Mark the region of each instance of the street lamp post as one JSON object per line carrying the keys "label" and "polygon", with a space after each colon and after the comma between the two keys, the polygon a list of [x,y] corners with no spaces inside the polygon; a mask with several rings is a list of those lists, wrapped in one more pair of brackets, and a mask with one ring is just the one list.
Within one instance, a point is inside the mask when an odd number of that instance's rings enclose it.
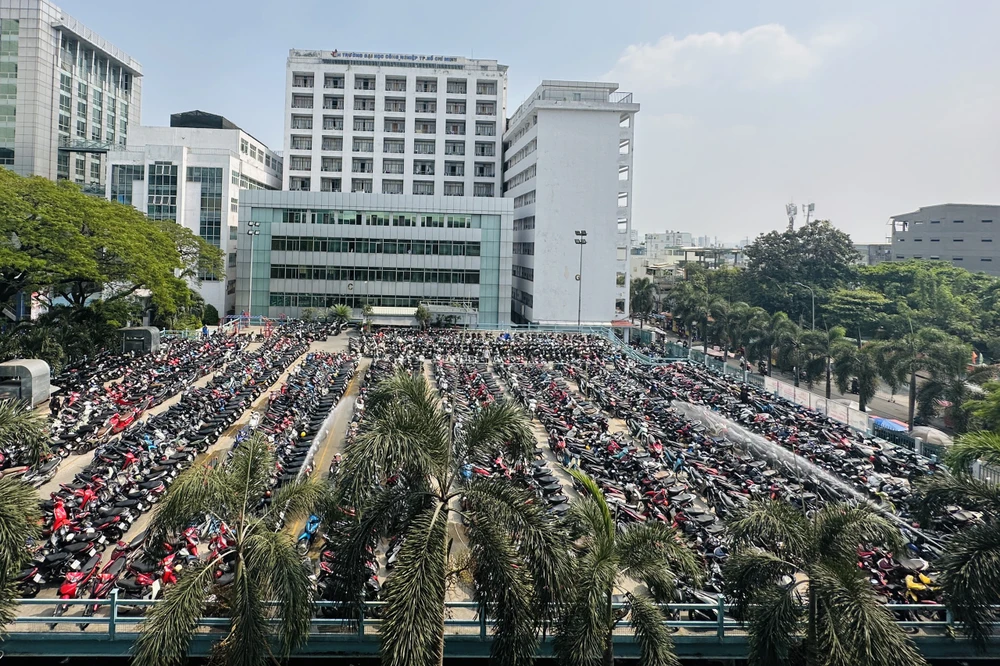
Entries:
{"label": "street lamp post", "polygon": [[248,306],[247,310],[248,318],[247,325],[249,329],[252,316],[252,298],[253,276],[253,269],[254,249],[255,239],[260,233],[259,227],[260,221],[249,221],[247,233],[250,239],[250,256],[249,269],[248,292]]}
{"label": "street lamp post", "polygon": [[800,282],[796,282],[795,284],[803,287],[809,290],[811,295],[812,309],[812,330],[815,330],[815,293],[813,288]]}
{"label": "street lamp post", "polygon": [[581,324],[582,302],[582,278],[583,256],[583,249],[587,242],[587,230],[575,230],[575,243],[580,246],[580,254],[579,273],[575,276],[578,283],[578,332],[580,332]]}

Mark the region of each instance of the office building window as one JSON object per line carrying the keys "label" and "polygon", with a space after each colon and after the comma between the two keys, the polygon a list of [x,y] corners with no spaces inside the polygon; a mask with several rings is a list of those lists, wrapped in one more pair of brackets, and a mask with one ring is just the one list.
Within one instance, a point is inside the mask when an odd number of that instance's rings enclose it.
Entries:
{"label": "office building window", "polygon": [[414,140],[414,154],[435,154],[435,140]]}
{"label": "office building window", "polygon": [[461,177],[465,175],[464,168],[464,162],[449,162],[445,162],[445,169],[444,173],[446,176]]}
{"label": "office building window", "polygon": [[467,82],[464,80],[449,80],[447,83],[447,94],[467,94]]}
{"label": "office building window", "polygon": [[311,181],[309,177],[290,177],[289,182],[289,190],[294,191],[309,191],[310,189]]}
{"label": "office building window", "polygon": [[354,97],[354,110],[359,111],[375,111],[375,97]]}
{"label": "office building window", "polygon": [[354,178],[352,181],[352,192],[372,193],[373,189],[373,181],[369,178]]}
{"label": "office building window", "polygon": [[384,110],[387,112],[398,112],[402,113],[406,111],[406,102],[405,98],[386,98],[384,101]]}
{"label": "office building window", "polygon": [[353,130],[357,132],[374,132],[375,126],[374,118],[354,118],[353,123]]}
{"label": "office building window", "polygon": [[488,122],[478,121],[476,124],[476,136],[496,136],[496,122]]}
{"label": "office building window", "polygon": [[290,161],[290,169],[294,171],[307,171],[311,170],[311,157],[305,156],[291,156]]}
{"label": "office building window", "polygon": [[344,120],[342,116],[323,116],[323,130],[344,130]]}
{"label": "office building window", "polygon": [[322,139],[322,151],[343,151],[343,137],[330,137],[324,136]]}
{"label": "office building window", "polygon": [[174,163],[158,161],[148,165],[147,194],[147,216],[152,219],[163,220],[176,220],[177,212],[177,201],[178,167]]}
{"label": "office building window", "polygon": [[382,193],[385,194],[397,194],[395,195],[403,194],[404,183],[400,180],[383,180],[382,185]]}
{"label": "office building window", "polygon": [[343,89],[345,86],[345,81],[344,76],[332,75],[326,75],[324,78],[324,88],[333,89]]}
{"label": "office building window", "polygon": [[415,88],[416,92],[425,93],[437,93],[437,80],[430,78],[418,78],[416,81],[416,86]]}
{"label": "office building window", "polygon": [[[352,173],[363,173],[368,174],[373,173],[373,160],[369,158],[353,158],[352,163]],[[351,191],[357,191],[356,189]]]}
{"label": "office building window", "polygon": [[313,95],[301,95],[297,94],[292,96],[292,108],[301,109],[313,109]]}
{"label": "office building window", "polygon": [[353,138],[353,151],[356,152],[372,153],[374,148],[374,140],[369,138]]}
{"label": "office building window", "polygon": [[431,181],[414,181],[412,190],[414,195],[434,195],[434,183]]}
{"label": "office building window", "polygon": [[[201,182],[201,192],[199,225],[199,235],[214,246],[220,247],[221,237],[223,168],[199,167],[188,167],[187,172],[187,182]],[[213,280],[214,276],[203,275],[202,277]]]}
{"label": "office building window", "polygon": [[326,157],[322,157],[321,170],[325,172],[340,172],[342,169],[342,158]]}
{"label": "office building window", "polygon": [[310,130],[313,128],[313,120],[312,116],[294,115],[291,118],[291,129]]}
{"label": "office building window", "polygon": [[433,121],[419,121],[415,121],[415,133],[420,134],[432,134],[436,133],[436,123]]}
{"label": "office building window", "polygon": [[[344,110],[344,96],[324,96],[323,108],[329,110]],[[312,108],[310,99],[310,106],[307,108]]]}
{"label": "office building window", "polygon": [[474,167],[475,171],[474,173],[475,177],[495,177],[495,165],[492,163],[488,163],[476,162]]}
{"label": "office building window", "polygon": [[99,161],[92,161],[90,167],[90,176],[93,181],[99,181],[101,176],[101,165]]}
{"label": "office building window", "polygon": [[326,192],[341,192],[341,178],[321,178],[321,191]]}
{"label": "office building window", "polygon": [[385,90],[391,92],[406,92],[406,79],[399,77],[386,77],[385,82]]}
{"label": "office building window", "polygon": [[460,182],[446,182],[444,184],[444,196],[464,196],[464,183]]}
{"label": "office building window", "polygon": [[495,102],[477,102],[476,107],[476,115],[496,116],[496,106]]}
{"label": "office building window", "polygon": [[370,90],[374,92],[376,81],[374,76],[356,75],[354,78],[354,88],[357,90]]}
{"label": "office building window", "polygon": [[416,99],[414,109],[416,113],[436,113],[436,101],[432,99]]}
{"label": "office building window", "polygon": [[474,185],[473,196],[478,197],[494,197],[494,187],[493,183],[476,183]]}
{"label": "office building window", "polygon": [[453,155],[458,156],[465,155],[465,144],[461,141],[446,141],[445,146],[445,155]]}
{"label": "office building window", "polygon": [[312,136],[291,136],[291,149],[296,150],[312,150]]}
{"label": "office building window", "polygon": [[497,84],[493,81],[478,81],[477,86],[476,93],[480,95],[497,95]]}
{"label": "office building window", "polygon": [[405,152],[405,144],[403,140],[389,139],[384,139],[383,150],[384,153],[396,153],[401,154]]}
{"label": "office building window", "polygon": [[129,205],[132,205],[133,180],[144,181],[145,165],[116,164],[111,166],[110,189],[110,200]]}
{"label": "office building window", "polygon": [[404,172],[404,161],[400,159],[383,159],[383,174],[397,174],[402,175]]}
{"label": "office building window", "polygon": [[466,105],[465,101],[459,100],[448,100],[446,104],[446,114],[464,115],[466,112]]}
{"label": "office building window", "polygon": [[435,171],[435,165],[433,161],[425,160],[415,160],[413,164],[413,173],[416,175],[434,175]]}
{"label": "office building window", "polygon": [[495,156],[495,143],[489,142],[475,142],[475,156]]}
{"label": "office building window", "polygon": [[384,118],[384,131],[387,133],[405,133],[405,119],[401,118]]}
{"label": "office building window", "polygon": [[448,121],[445,126],[445,130],[446,134],[451,135],[465,135],[465,123],[461,121]]}

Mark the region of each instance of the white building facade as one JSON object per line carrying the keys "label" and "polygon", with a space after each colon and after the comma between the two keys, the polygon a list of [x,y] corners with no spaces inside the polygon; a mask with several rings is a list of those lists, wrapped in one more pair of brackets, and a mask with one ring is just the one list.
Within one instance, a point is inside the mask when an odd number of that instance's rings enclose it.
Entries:
{"label": "white building facade", "polygon": [[689,247],[693,245],[693,241],[692,234],[688,232],[668,231],[664,233],[649,233],[645,234],[645,238],[646,256],[653,258],[666,257],[674,254],[666,251],[671,249]]}
{"label": "white building facade", "polygon": [[106,155],[112,148],[124,146],[131,129],[139,125],[142,69],[139,63],[103,38],[45,0],[0,0],[0,165],[25,175],[37,175],[51,179],[68,179],[81,184],[88,191],[100,193],[106,174]]}
{"label": "white building facade", "polygon": [[[605,325],[628,312],[629,262],[631,241],[632,165],[634,120],[639,108],[629,93],[619,93],[615,83],[544,81],[510,119],[504,138],[504,196],[513,200],[513,323],[563,324],[574,323]],[[581,266],[580,246],[575,243],[577,231],[587,231]]]}
{"label": "white building facade", "polygon": [[172,115],[170,123],[188,126],[154,127],[135,126],[128,140],[128,145],[108,153],[109,175],[105,192],[109,199],[134,206],[152,219],[175,221],[224,251],[225,275],[202,275],[200,283],[191,285],[223,316],[235,313],[236,289],[236,243],[240,190],[275,190],[281,187],[282,159],[259,141],[220,116],[198,112]]}
{"label": "white building facade", "polygon": [[299,317],[305,308],[325,309],[342,303],[359,311],[365,304],[377,308],[406,309],[410,317],[420,304],[472,314],[467,320],[485,326],[507,326],[510,322],[512,201],[498,197],[484,198],[282,191],[278,192],[244,192],[240,199],[237,280],[237,310],[257,315]]}
{"label": "white building facade", "polygon": [[507,67],[492,60],[473,60],[460,57],[329,51],[290,50],[287,65],[284,153],[287,157],[283,189],[298,191],[389,194],[396,195],[488,198],[501,196],[501,140],[506,107]]}

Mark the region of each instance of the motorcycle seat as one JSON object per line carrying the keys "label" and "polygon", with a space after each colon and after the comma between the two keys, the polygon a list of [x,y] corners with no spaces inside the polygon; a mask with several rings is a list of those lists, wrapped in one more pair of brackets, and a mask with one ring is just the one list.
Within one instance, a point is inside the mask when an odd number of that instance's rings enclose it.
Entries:
{"label": "motorcycle seat", "polygon": [[155,562],[151,562],[143,560],[133,562],[130,568],[137,573],[152,573],[158,568],[158,564]]}
{"label": "motorcycle seat", "polygon": [[129,591],[136,591],[142,589],[142,586],[138,584],[136,580],[131,578],[124,578],[119,580],[118,585],[122,588]]}

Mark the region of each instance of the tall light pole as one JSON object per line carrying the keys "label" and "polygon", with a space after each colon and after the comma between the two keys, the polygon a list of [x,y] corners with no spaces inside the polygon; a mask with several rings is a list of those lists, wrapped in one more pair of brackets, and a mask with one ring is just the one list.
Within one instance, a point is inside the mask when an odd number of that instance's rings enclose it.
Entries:
{"label": "tall light pole", "polygon": [[260,233],[259,227],[260,221],[249,221],[247,233],[250,240],[250,256],[249,269],[248,292],[248,310],[247,308],[248,318],[247,325],[249,329],[252,315],[252,297],[253,275],[253,269],[254,249],[255,239]]}
{"label": "tall light pole", "polygon": [[583,249],[587,242],[587,230],[575,230],[575,243],[580,246],[580,256],[579,273],[575,276],[578,283],[578,333],[581,327],[582,299],[582,278],[583,256]]}
{"label": "tall light pole", "polygon": [[813,288],[800,282],[796,282],[795,284],[803,287],[809,290],[811,294],[812,304],[812,330],[815,330],[815,293]]}

